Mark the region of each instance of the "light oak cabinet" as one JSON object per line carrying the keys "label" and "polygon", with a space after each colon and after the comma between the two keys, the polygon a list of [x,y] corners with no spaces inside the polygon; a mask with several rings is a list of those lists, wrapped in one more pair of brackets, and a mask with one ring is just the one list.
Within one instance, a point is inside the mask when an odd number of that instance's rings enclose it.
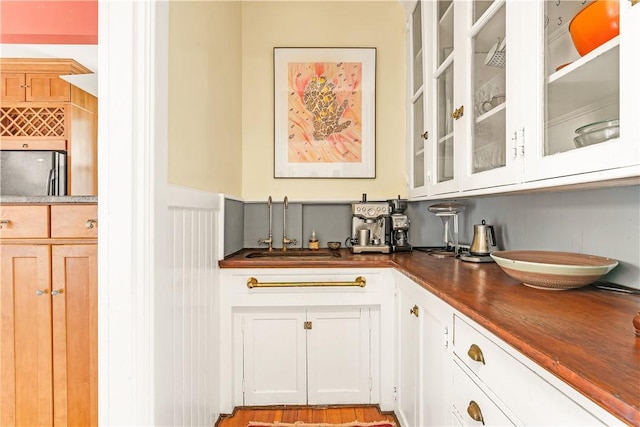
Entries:
{"label": "light oak cabinet", "polygon": [[[568,31],[569,21],[584,7],[583,2],[561,2],[546,0],[524,2],[509,0],[479,1],[404,1],[407,13],[408,89],[408,113],[409,197],[451,197],[591,183],[614,179],[637,178],[640,174],[640,127],[638,123],[637,87],[633,70],[637,69],[637,56],[633,51],[640,17],[639,6],[627,1],[620,1],[620,35],[582,57],[575,50]],[[593,145],[580,146],[574,140],[580,127],[593,123],[619,118],[619,136]]]}
{"label": "light oak cabinet", "polygon": [[59,78],[59,75],[90,73],[90,71],[73,60],[59,59],[16,59],[0,58],[0,67],[2,71],[0,91],[0,150],[48,150],[65,151],[67,155],[67,182],[69,195],[97,195],[97,98]]}
{"label": "light oak cabinet", "polygon": [[5,102],[66,102],[70,101],[71,85],[59,77],[58,73],[14,73],[4,72],[0,74],[0,98]]}
{"label": "light oak cabinet", "polygon": [[[43,236],[38,227],[30,227],[30,223],[46,224],[60,222],[60,214],[76,209],[90,214],[90,218],[82,219],[82,227],[86,228],[88,219],[96,220],[97,206],[0,206],[0,218],[3,222],[0,231],[1,286],[0,291],[0,312],[2,319],[0,330],[0,381],[3,385],[0,397],[0,424],[21,426],[48,425],[88,426],[97,424],[97,266],[96,221],[86,236],[79,238],[73,227],[57,229],[57,236]],[[34,221],[24,220],[30,216]]]}

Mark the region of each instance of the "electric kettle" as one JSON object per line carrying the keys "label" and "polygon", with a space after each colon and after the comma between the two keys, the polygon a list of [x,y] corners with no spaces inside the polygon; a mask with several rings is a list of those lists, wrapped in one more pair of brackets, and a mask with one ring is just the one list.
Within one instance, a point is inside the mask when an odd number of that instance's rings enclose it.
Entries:
{"label": "electric kettle", "polygon": [[469,251],[470,254],[476,256],[485,256],[498,249],[497,247],[494,229],[492,225],[487,225],[484,219],[482,223],[474,225],[474,236]]}

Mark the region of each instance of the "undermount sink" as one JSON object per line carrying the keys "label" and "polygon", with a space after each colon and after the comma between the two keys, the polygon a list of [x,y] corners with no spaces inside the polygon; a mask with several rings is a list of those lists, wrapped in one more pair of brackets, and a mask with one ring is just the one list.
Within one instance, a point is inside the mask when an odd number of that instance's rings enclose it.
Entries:
{"label": "undermount sink", "polygon": [[285,258],[289,259],[326,258],[340,258],[341,256],[340,251],[320,250],[290,249],[286,251],[278,250],[270,251],[259,251],[251,252],[246,255],[246,258]]}

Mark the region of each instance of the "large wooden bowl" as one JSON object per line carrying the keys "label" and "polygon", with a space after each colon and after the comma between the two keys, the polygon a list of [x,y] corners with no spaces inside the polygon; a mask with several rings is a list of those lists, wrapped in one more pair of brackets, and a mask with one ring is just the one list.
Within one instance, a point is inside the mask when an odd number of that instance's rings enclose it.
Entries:
{"label": "large wooden bowl", "polygon": [[514,251],[499,251],[491,253],[491,256],[506,274],[528,286],[535,288],[554,290],[563,290],[583,287],[595,282],[618,265],[616,260],[609,258],[575,253],[546,251],[519,250]]}

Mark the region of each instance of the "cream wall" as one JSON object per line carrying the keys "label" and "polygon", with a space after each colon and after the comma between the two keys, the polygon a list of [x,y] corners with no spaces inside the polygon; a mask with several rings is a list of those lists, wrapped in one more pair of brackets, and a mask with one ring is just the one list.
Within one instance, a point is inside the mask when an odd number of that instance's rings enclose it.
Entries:
{"label": "cream wall", "polygon": [[192,1],[172,0],[169,9],[169,118],[168,178],[170,183],[187,186],[209,191],[241,196],[242,172],[242,128],[241,77],[242,61],[241,30],[242,26],[241,3],[236,1]]}
{"label": "cream wall", "polygon": [[[279,201],[286,195],[292,200],[357,200],[366,192],[370,200],[394,198],[399,194],[406,195],[405,174],[405,82],[406,78],[405,53],[404,12],[400,2],[394,1],[295,1],[273,2],[268,1],[242,2],[242,195],[245,200],[265,200],[269,194]],[[274,155],[273,47],[377,47],[376,120],[376,179],[274,179]]]}

